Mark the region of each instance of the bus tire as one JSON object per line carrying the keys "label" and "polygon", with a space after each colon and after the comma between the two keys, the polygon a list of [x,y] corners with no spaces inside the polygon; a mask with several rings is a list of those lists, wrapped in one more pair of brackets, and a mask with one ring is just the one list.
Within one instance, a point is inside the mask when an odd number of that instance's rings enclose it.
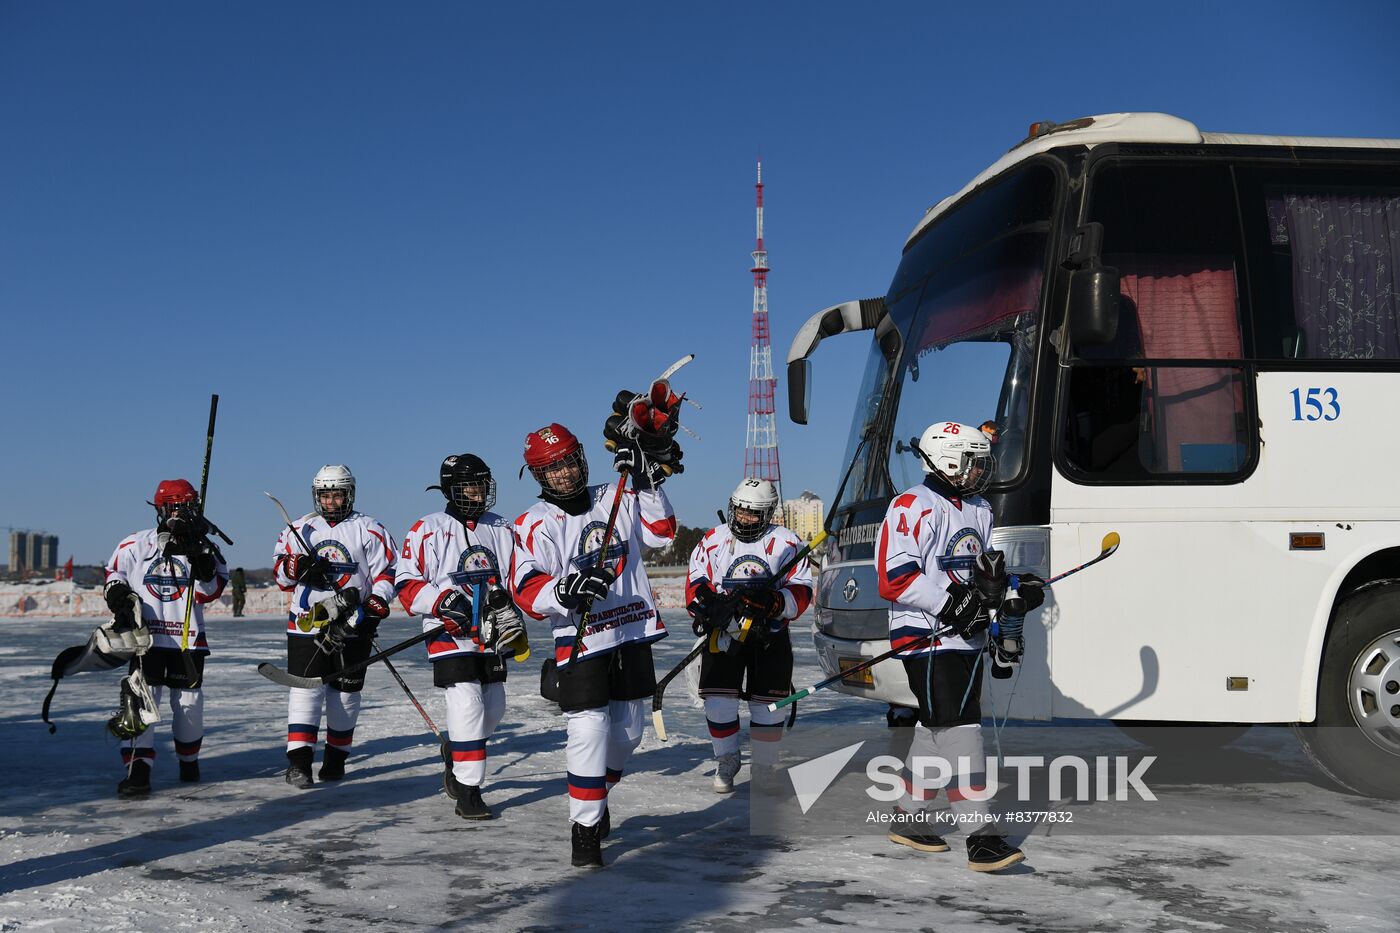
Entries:
{"label": "bus tire", "polygon": [[1345,789],[1366,796],[1391,799],[1400,798],[1400,581],[1388,580],[1364,586],[1346,597],[1339,605],[1323,651],[1318,682],[1316,722],[1310,724],[1296,723],[1294,729],[1306,754],[1327,777]]}

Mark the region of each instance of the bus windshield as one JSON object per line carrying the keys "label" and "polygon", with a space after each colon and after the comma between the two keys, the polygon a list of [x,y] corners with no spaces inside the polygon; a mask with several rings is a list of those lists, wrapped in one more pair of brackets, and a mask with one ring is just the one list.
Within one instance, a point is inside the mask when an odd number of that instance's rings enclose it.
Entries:
{"label": "bus windshield", "polygon": [[1033,165],[985,190],[931,228],[907,250],[885,303],[903,341],[893,354],[876,343],[868,364],[847,448],[847,463],[858,456],[842,505],[884,500],[922,480],[924,473],[910,444],[932,421],[956,421],[977,426],[995,424],[997,468],[993,488],[1019,479],[1025,465],[1032,383],[1040,330],[1043,283],[1055,178],[1050,170]]}

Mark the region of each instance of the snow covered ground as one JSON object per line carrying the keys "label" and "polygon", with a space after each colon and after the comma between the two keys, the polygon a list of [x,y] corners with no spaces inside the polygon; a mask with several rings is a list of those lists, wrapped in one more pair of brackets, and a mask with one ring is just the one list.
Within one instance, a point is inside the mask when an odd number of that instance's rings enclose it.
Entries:
{"label": "snow covered ground", "polygon": [[[0,930],[209,930],[630,929],[780,930],[836,924],[891,930],[1069,930],[1394,931],[1400,924],[1394,836],[1031,837],[1027,863],[995,877],[969,872],[958,852],[922,855],[873,835],[779,841],[749,836],[747,785],[728,798],[712,793],[705,722],[679,681],[668,692],[669,744],[648,733],[611,802],[614,827],[602,873],[569,867],[562,719],[536,694],[538,654],[510,680],[508,712],[491,748],[486,796],[500,818],[472,826],[457,818],[441,789],[437,746],[394,682],[380,669],[372,670],[347,780],[300,793],[282,782],[286,692],[255,674],[255,663],[284,657],[281,623],[273,618],[218,621],[210,635],[215,653],[206,672],[206,734],[201,785],[179,785],[167,721],[158,726],[155,792],[147,801],[119,802],[112,791],[121,774],[118,744],[101,730],[116,701],[117,675],[85,674],[63,684],[53,704],[59,733],[50,736],[38,717],[50,663],[61,648],[84,641],[93,622],[28,619],[0,621],[0,737],[8,753],[0,797]],[[884,708],[827,691],[806,701],[797,727],[878,720]],[[397,665],[439,722],[443,711],[421,652],[409,650]],[[659,646],[657,667],[665,671],[692,644],[679,632]],[[1347,797],[1308,786],[1311,804],[1350,812]],[[806,634],[796,637],[800,684],[816,672]],[[1221,806],[1258,806],[1258,799],[1226,791]],[[386,624],[385,643],[411,631],[398,616]],[[1288,743],[1290,736],[1254,730],[1252,741]]]}

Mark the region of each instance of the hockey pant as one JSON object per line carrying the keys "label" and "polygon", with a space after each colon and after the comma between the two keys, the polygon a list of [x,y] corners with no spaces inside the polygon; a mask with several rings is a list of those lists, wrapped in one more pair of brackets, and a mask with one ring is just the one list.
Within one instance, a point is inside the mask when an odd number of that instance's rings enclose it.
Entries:
{"label": "hockey pant", "polygon": [[478,787],[484,782],[486,763],[486,743],[501,720],[505,709],[505,684],[501,682],[486,684],[478,682],[458,682],[446,687],[447,728],[451,748],[453,777],[460,784]]}
{"label": "hockey pant", "polygon": [[587,826],[596,825],[601,819],[609,791],[620,780],[627,761],[640,743],[648,704],[646,699],[611,700],[606,707],[565,712],[567,724],[566,765],[570,804],[570,821]]}
{"label": "hockey pant", "polygon": [[902,811],[912,813],[930,808],[940,789],[944,790],[954,813],[962,825],[969,827],[968,833],[995,830],[990,820],[988,802],[997,789],[987,785],[981,724],[970,724],[931,728],[920,724],[916,726],[903,773],[904,793],[897,805]]}
{"label": "hockey pant", "polygon": [[[203,735],[203,689],[195,689],[167,687],[157,683],[149,685],[155,704],[159,708],[164,690],[169,689],[174,741],[177,756],[180,761],[197,761],[201,747]],[[123,762],[129,768],[133,758],[151,763],[155,757],[154,742],[155,726],[144,730],[134,741],[134,749],[131,743],[124,743],[121,750]]]}
{"label": "hockey pant", "polygon": [[354,732],[361,706],[361,692],[345,692],[324,685],[316,688],[289,688],[287,751],[316,745],[324,706],[327,727],[326,744],[348,752],[352,744]]}
{"label": "hockey pant", "polygon": [[[788,710],[769,711],[767,702],[749,701],[749,706],[753,765],[773,766],[777,763],[779,746],[784,734],[784,720]],[[739,700],[738,696],[709,696],[704,699],[705,714],[716,758],[738,753],[740,741]]]}

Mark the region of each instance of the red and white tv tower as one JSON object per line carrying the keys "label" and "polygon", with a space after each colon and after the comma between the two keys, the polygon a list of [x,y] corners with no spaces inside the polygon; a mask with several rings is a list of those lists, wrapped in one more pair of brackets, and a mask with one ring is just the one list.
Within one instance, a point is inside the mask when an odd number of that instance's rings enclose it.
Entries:
{"label": "red and white tv tower", "polygon": [[779,461],[777,430],[774,412],[775,380],[772,364],[766,281],[768,267],[763,235],[763,186],[760,160],[758,167],[756,190],[756,247],[752,253],[753,294],[751,359],[750,363],[745,478],[770,479],[778,489],[781,502],[781,475]]}

